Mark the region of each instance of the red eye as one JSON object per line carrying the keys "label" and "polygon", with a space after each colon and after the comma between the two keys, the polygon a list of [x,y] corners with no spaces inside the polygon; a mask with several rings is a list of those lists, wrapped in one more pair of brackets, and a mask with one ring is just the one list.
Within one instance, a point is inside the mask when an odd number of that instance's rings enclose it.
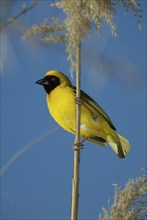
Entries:
{"label": "red eye", "polygon": [[52,77],[51,80],[52,81],[54,82],[56,80],[55,77]]}

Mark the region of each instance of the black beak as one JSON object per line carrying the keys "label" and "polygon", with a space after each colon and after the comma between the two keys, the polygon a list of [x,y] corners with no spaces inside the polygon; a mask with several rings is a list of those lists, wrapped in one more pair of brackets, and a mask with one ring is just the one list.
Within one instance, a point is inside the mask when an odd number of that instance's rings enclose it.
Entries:
{"label": "black beak", "polygon": [[43,85],[43,86],[48,85],[48,81],[44,78],[42,79],[41,79],[37,81],[36,80],[36,84]]}

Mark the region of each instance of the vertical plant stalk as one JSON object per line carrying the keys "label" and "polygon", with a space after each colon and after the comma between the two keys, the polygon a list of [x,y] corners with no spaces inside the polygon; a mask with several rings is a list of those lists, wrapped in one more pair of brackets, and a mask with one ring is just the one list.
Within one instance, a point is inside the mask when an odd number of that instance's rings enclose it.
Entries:
{"label": "vertical plant stalk", "polygon": [[[75,140],[74,159],[73,170],[72,185],[72,189],[71,208],[71,220],[77,220],[78,218],[78,213],[79,195],[79,181],[80,163],[80,127],[80,123],[81,107],[80,102],[76,102],[76,127]],[[76,53],[76,99],[79,99],[80,101],[80,89],[81,63],[81,45],[79,42]]]}

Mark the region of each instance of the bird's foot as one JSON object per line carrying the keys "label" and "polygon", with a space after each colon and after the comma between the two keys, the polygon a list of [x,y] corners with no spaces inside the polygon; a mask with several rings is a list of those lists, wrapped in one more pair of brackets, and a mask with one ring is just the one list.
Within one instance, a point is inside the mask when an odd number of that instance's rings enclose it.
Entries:
{"label": "bird's foot", "polygon": [[83,144],[87,139],[89,137],[84,138],[82,141],[81,141],[77,143],[74,143],[73,146],[73,150],[75,151],[79,150],[84,149],[84,145]]}
{"label": "bird's foot", "polygon": [[80,142],[78,143],[74,143],[73,146],[73,150],[76,151],[83,149],[84,149],[84,145]]}
{"label": "bird's foot", "polygon": [[82,99],[78,97],[75,97],[76,104],[81,105],[82,103]]}

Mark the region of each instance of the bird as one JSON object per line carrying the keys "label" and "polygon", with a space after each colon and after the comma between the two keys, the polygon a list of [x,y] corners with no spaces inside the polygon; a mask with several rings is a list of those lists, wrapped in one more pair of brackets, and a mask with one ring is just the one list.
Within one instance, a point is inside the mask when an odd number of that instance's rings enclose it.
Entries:
{"label": "bird", "polygon": [[[108,145],[110,146],[119,158],[125,158],[127,153],[130,151],[130,146],[129,141],[124,138],[124,137],[117,133],[116,129],[110,118],[100,105],[95,102],[91,97],[81,90],[80,97],[81,110],[80,127],[80,137],[88,141],[99,145],[100,146],[104,147]],[[46,94],[46,98],[48,109],[51,115],[54,119],[62,128],[71,133],[75,134],[76,125],[75,127],[76,116],[76,87],[74,87],[68,77],[63,73],[57,70],[51,70],[46,73],[44,77],[35,83],[41,85],[44,87]]]}

